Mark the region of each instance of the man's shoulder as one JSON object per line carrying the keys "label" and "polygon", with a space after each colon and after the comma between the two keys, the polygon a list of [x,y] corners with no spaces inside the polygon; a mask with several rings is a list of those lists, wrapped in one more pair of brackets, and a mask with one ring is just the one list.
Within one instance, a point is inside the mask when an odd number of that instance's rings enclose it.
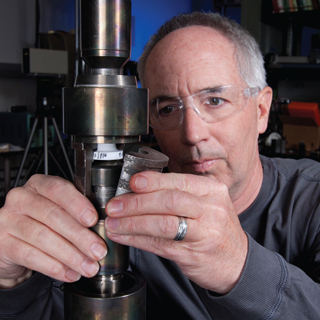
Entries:
{"label": "man's shoulder", "polygon": [[271,170],[275,170],[287,180],[293,180],[291,179],[301,178],[310,181],[320,182],[320,163],[314,160],[306,158],[301,159],[281,158],[269,158],[264,156],[260,156],[261,161],[264,168],[264,173],[267,174]]}

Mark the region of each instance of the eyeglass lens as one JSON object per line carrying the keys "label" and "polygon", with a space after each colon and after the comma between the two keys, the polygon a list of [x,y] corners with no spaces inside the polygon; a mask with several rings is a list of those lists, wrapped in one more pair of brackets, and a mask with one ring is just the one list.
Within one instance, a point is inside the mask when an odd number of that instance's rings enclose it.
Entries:
{"label": "eyeglass lens", "polygon": [[182,123],[184,110],[189,107],[193,108],[202,119],[207,122],[218,122],[231,116],[245,107],[250,95],[250,89],[237,85],[229,85],[205,90],[189,96],[158,99],[151,102],[150,107],[150,125],[154,127],[172,128],[177,127]]}

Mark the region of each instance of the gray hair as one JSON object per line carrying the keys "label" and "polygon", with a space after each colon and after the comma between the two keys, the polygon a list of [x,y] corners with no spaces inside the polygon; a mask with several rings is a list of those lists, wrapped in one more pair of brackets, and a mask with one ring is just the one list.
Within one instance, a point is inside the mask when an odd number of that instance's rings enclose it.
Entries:
{"label": "gray hair", "polygon": [[181,14],[171,19],[159,28],[157,32],[153,35],[145,46],[143,52],[138,61],[138,70],[139,76],[142,86],[144,86],[144,73],[147,59],[152,50],[160,40],[173,31],[190,26],[205,26],[210,27],[216,30],[226,37],[229,41],[235,45],[239,73],[249,87],[258,87],[261,89],[267,86],[266,79],[266,74],[264,66],[264,61],[258,44],[251,34],[234,21],[222,16],[217,13],[194,12],[189,14]]}

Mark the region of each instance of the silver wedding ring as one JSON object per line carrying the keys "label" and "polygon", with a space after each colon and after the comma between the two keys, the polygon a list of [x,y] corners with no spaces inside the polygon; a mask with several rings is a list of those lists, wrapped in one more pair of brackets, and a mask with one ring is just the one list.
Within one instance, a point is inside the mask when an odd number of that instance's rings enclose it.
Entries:
{"label": "silver wedding ring", "polygon": [[184,217],[179,217],[179,225],[177,234],[173,240],[176,241],[182,241],[184,238],[187,232],[187,219]]}

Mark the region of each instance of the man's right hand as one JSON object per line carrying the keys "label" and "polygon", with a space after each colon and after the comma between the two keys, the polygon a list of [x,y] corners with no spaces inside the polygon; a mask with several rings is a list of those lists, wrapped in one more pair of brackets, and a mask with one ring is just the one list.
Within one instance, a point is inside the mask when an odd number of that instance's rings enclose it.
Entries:
{"label": "man's right hand", "polygon": [[76,189],[73,184],[59,177],[40,175],[35,175],[22,187],[14,188],[8,193],[4,207],[0,209],[0,288],[11,288],[28,278],[33,270],[64,282],[72,282],[78,280],[81,276],[90,277],[94,276],[99,270],[99,265],[97,261],[101,260],[107,253],[106,245],[102,239],[88,228],[97,222],[98,215],[92,203]]}

